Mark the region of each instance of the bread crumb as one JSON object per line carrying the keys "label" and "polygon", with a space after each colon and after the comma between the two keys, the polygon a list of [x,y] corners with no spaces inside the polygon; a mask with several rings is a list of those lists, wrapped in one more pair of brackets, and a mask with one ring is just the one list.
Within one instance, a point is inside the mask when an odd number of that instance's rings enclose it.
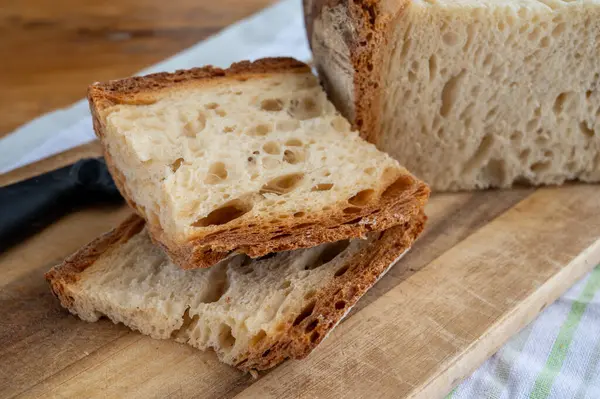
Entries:
{"label": "bread crumb", "polygon": [[249,372],[253,378],[254,379],[258,379],[259,375],[259,374],[256,369],[252,369],[250,370],[249,371]]}

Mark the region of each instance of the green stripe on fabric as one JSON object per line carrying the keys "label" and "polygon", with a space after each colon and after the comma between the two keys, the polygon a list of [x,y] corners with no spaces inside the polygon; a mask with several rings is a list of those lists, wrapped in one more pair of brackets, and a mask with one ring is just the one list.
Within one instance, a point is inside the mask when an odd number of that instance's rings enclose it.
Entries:
{"label": "green stripe on fabric", "polygon": [[455,387],[445,398],[446,399],[451,399],[454,395],[456,391],[458,388],[459,387]]}
{"label": "green stripe on fabric", "polygon": [[[587,390],[591,384],[592,378],[600,371],[599,367],[600,363],[600,336],[599,336],[596,343],[595,347],[592,353],[584,375],[582,381],[574,398],[575,399],[582,399],[586,397]],[[600,295],[600,291],[595,294]]]}
{"label": "green stripe on fabric", "polygon": [[[502,350],[502,356],[499,358],[493,373],[493,384],[489,384],[483,388],[483,396],[487,399],[495,399],[500,398],[502,394],[508,385],[510,374],[515,363],[519,358],[528,340],[533,328],[533,321],[513,339],[508,343],[506,348]],[[504,355],[505,349],[511,349]]]}
{"label": "green stripe on fabric", "polygon": [[588,304],[593,298],[596,292],[600,290],[600,267],[596,267],[592,272],[589,280],[581,293],[572,306],[569,314],[566,320],[561,327],[559,333],[544,367],[538,376],[529,397],[532,399],[543,399],[547,398],[554,381],[562,366],[565,359],[574,334],[586,309]]}

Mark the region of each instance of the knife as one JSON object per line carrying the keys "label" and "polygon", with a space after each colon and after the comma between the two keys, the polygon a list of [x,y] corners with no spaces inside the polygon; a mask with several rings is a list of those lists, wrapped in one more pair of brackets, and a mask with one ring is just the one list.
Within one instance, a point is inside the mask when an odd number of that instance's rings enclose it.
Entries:
{"label": "knife", "polygon": [[88,206],[100,204],[116,204],[123,200],[109,172],[103,158],[90,158],[80,160],[71,165],[54,170],[41,175],[0,188],[0,253],[40,230],[68,213]]}

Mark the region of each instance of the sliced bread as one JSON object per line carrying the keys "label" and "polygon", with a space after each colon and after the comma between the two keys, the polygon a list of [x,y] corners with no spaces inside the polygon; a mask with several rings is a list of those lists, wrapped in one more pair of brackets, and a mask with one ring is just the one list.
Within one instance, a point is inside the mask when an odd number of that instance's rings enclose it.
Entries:
{"label": "sliced bread", "polygon": [[238,63],[225,70],[211,67],[139,77],[93,85],[88,92],[96,132],[104,145],[106,160],[119,188],[134,209],[146,219],[151,235],[182,268],[209,267],[234,252],[245,253],[254,258],[274,252],[306,247],[356,237],[405,223],[421,211],[428,196],[428,188],[390,157],[362,139],[327,99],[316,78],[306,65],[295,60],[283,58]]}
{"label": "sliced bread", "polygon": [[302,358],[312,351],[341,320],[361,296],[405,253],[422,230],[425,217],[420,213],[400,225],[385,232],[370,233],[367,238],[323,244],[312,248],[280,253],[254,260],[242,254],[229,258],[208,269],[183,270],[173,264],[161,249],[153,244],[141,218],[133,216],[116,229],[92,242],[46,274],[52,290],[65,308],[82,319],[93,323],[103,316],[157,339],[171,338],[203,350],[213,348],[221,361],[243,370],[263,370],[274,366],[287,358]]}
{"label": "sliced bread", "polygon": [[541,184],[558,184],[571,179],[595,182],[600,179],[600,0],[563,1],[557,0],[448,0],[426,1],[411,0],[369,1],[347,0],[304,0],[307,28],[319,74],[333,103],[361,130],[363,136],[397,159],[435,190],[453,190],[511,186],[516,183]]}

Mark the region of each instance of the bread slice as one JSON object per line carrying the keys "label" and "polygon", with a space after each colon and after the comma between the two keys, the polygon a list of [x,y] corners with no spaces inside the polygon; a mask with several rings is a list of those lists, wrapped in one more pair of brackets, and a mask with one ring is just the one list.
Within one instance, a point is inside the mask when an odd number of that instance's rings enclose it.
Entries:
{"label": "bread slice", "polygon": [[330,97],[342,112],[360,128],[364,137],[399,160],[418,177],[423,179],[435,190],[454,190],[493,187],[508,187],[515,183],[558,184],[571,179],[595,182],[600,180],[600,3],[596,0],[565,1],[553,0],[449,0],[425,1],[413,0],[335,1],[305,0],[306,22],[317,68]]}
{"label": "bread slice", "polygon": [[306,65],[290,58],[236,63],[226,70],[210,67],[115,81],[89,87],[89,98],[94,118],[94,127],[104,146],[106,160],[119,188],[128,201],[147,221],[150,234],[182,268],[209,267],[233,252],[245,253],[254,258],[274,252],[306,247],[356,237],[405,223],[420,212],[428,196],[429,189],[390,157],[364,141],[337,112]]}
{"label": "bread slice", "polygon": [[157,339],[171,338],[203,350],[213,348],[221,361],[243,370],[267,369],[288,358],[303,358],[315,348],[338,323],[357,301],[393,264],[411,245],[422,229],[425,219],[423,214],[418,214],[401,225],[384,232],[370,233],[367,238],[328,243],[312,248],[280,253],[253,260],[242,254],[223,261],[209,269],[183,270],[173,264],[160,248],[153,245],[141,217],[133,216],[116,229],[92,242],[46,274],[53,291],[64,307],[84,320],[94,322],[103,316]]}

